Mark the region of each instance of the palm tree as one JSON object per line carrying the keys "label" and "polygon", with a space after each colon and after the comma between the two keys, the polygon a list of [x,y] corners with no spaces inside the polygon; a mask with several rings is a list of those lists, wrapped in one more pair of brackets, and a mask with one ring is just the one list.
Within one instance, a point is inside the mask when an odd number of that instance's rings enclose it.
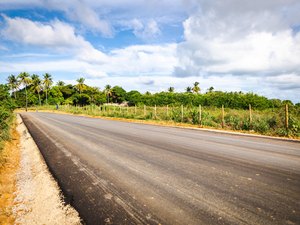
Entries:
{"label": "palm tree", "polygon": [[41,105],[41,102],[40,93],[42,90],[42,82],[38,75],[34,74],[31,76],[32,82],[32,89],[35,90],[33,91],[38,93],[39,101],[39,105]]}
{"label": "palm tree", "polygon": [[57,86],[61,87],[65,86],[65,82],[61,81],[58,81],[57,84]]}
{"label": "palm tree", "polygon": [[193,88],[192,89],[194,93],[199,93],[200,91],[199,82],[195,82]]}
{"label": "palm tree", "polygon": [[189,85],[186,89],[186,93],[191,93],[192,91],[192,89]]}
{"label": "palm tree", "polygon": [[173,93],[174,91],[174,87],[169,87],[168,90],[168,92]]}
{"label": "palm tree", "polygon": [[7,81],[8,81],[8,85],[14,94],[14,98],[16,99],[16,90],[18,89],[19,85],[19,83],[17,77],[15,75],[11,74],[12,75],[8,76]]}
{"label": "palm tree", "polygon": [[113,95],[112,94],[112,90],[111,85],[107,84],[105,87],[104,92],[106,93],[107,99],[107,103],[109,103],[109,96]]}
{"label": "palm tree", "polygon": [[84,83],[85,79],[83,78],[79,78],[78,80],[77,78],[78,85],[77,83],[76,87],[79,91],[80,95],[82,92],[85,88],[86,87]]}
{"label": "palm tree", "polygon": [[214,91],[214,87],[211,86],[208,90],[209,93],[210,91],[210,93]]}
{"label": "palm tree", "polygon": [[53,82],[52,77],[50,74],[46,73],[43,75],[44,80],[43,81],[43,82],[46,95],[46,106],[48,103],[48,90],[51,86]]}
{"label": "palm tree", "polygon": [[26,103],[26,110],[27,112],[28,103],[27,90],[27,86],[31,83],[31,79],[29,74],[26,72],[21,72],[18,76],[20,84],[23,85],[24,85],[25,89]]}

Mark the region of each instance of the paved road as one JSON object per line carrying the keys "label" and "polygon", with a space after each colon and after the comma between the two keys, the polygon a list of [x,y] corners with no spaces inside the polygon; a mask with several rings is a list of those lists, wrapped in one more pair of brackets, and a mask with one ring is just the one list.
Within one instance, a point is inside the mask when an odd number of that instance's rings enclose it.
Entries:
{"label": "paved road", "polygon": [[209,132],[122,122],[46,113],[21,113],[24,121],[38,145],[51,171],[58,181],[66,197],[66,201],[73,205],[87,224],[251,224],[300,224],[300,144],[292,142]]}

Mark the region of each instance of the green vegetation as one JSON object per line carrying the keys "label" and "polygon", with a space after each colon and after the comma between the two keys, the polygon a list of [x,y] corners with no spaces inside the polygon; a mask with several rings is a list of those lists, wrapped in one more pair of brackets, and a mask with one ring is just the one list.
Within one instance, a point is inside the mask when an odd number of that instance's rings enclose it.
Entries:
{"label": "green vegetation", "polygon": [[[62,110],[73,113],[81,113],[113,117],[119,117],[152,120],[171,121],[196,125],[236,130],[254,131],[258,133],[270,135],[300,137],[300,103],[295,104],[288,100],[282,101],[278,99],[271,99],[252,93],[215,91],[214,87],[210,87],[206,93],[201,93],[200,82],[195,82],[191,87],[187,87],[184,93],[176,92],[174,87],[166,88],[166,91],[151,94],[150,92],[141,93],[135,90],[127,92],[120,86],[114,86],[106,85],[103,91],[96,87],[92,87],[85,84],[85,78],[79,78],[76,85],[66,84],[60,80],[53,86],[52,75],[45,73],[42,80],[35,73],[31,76],[27,73],[20,73],[19,76],[10,75],[7,80],[13,97],[18,107],[26,107],[28,106],[40,109],[52,109],[59,105],[59,110]],[[289,107],[288,123],[286,123],[285,113],[285,104]],[[225,108],[223,116],[221,107]],[[251,104],[251,118],[249,109]],[[199,106],[201,106],[201,118],[200,113]]]}
{"label": "green vegetation", "polygon": [[205,127],[212,127],[220,129],[251,131],[257,133],[268,135],[298,137],[300,137],[300,109],[296,106],[290,107],[289,118],[289,126],[287,130],[285,127],[285,112],[284,108],[269,109],[263,110],[256,110],[252,111],[252,119],[250,122],[250,115],[248,110],[238,109],[233,109],[225,108],[224,115],[224,124],[222,124],[222,109],[215,107],[201,107],[201,116],[200,118],[199,107],[187,106],[188,107],[168,106],[163,107],[143,106],[137,105],[137,106],[107,105],[103,105],[99,106],[95,105],[80,106],[64,105],[60,106],[57,110],[55,106],[43,105],[45,106],[39,107],[40,106],[29,108],[32,110],[53,110],[76,114],[83,114],[93,116],[99,116],[121,118],[144,120],[151,120],[190,124]]}
{"label": "green vegetation", "polygon": [[8,86],[1,84],[0,85],[0,151],[2,150],[4,142],[10,138],[10,125],[12,124],[13,118],[13,111],[15,107],[15,106],[14,102],[10,96]]}

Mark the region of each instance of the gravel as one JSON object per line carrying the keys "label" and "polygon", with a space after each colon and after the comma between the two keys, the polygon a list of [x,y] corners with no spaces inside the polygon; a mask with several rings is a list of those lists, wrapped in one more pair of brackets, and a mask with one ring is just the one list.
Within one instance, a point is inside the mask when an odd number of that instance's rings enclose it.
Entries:
{"label": "gravel", "polygon": [[15,202],[15,206],[13,210],[16,218],[16,224],[31,224],[29,225],[38,224],[81,224],[78,212],[73,207],[65,204],[59,186],[50,173],[44,160],[39,150],[24,124],[23,123],[21,118],[18,114],[17,120],[18,124],[17,130],[20,135],[20,153],[21,157],[20,162],[20,168],[17,175],[17,188]]}

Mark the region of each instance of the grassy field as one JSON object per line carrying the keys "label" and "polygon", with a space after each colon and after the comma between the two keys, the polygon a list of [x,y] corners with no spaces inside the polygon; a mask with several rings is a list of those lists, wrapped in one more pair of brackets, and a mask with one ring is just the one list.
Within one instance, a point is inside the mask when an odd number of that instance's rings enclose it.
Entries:
{"label": "grassy field", "polygon": [[55,106],[48,105],[50,106],[32,107],[29,110],[53,110],[75,114],[81,114],[93,116],[97,116],[121,118],[143,120],[162,121],[186,124],[202,127],[241,131],[256,133],[273,136],[300,138],[300,112],[299,108],[293,107],[289,107],[288,124],[288,130],[286,127],[285,108],[277,109],[270,109],[261,111],[255,110],[251,110],[251,120],[249,110],[224,109],[224,114],[222,113],[222,109],[213,107],[185,107],[167,107],[132,106],[134,107],[108,105],[104,106],[90,106],[78,107],[67,105],[60,106],[57,110]]}

